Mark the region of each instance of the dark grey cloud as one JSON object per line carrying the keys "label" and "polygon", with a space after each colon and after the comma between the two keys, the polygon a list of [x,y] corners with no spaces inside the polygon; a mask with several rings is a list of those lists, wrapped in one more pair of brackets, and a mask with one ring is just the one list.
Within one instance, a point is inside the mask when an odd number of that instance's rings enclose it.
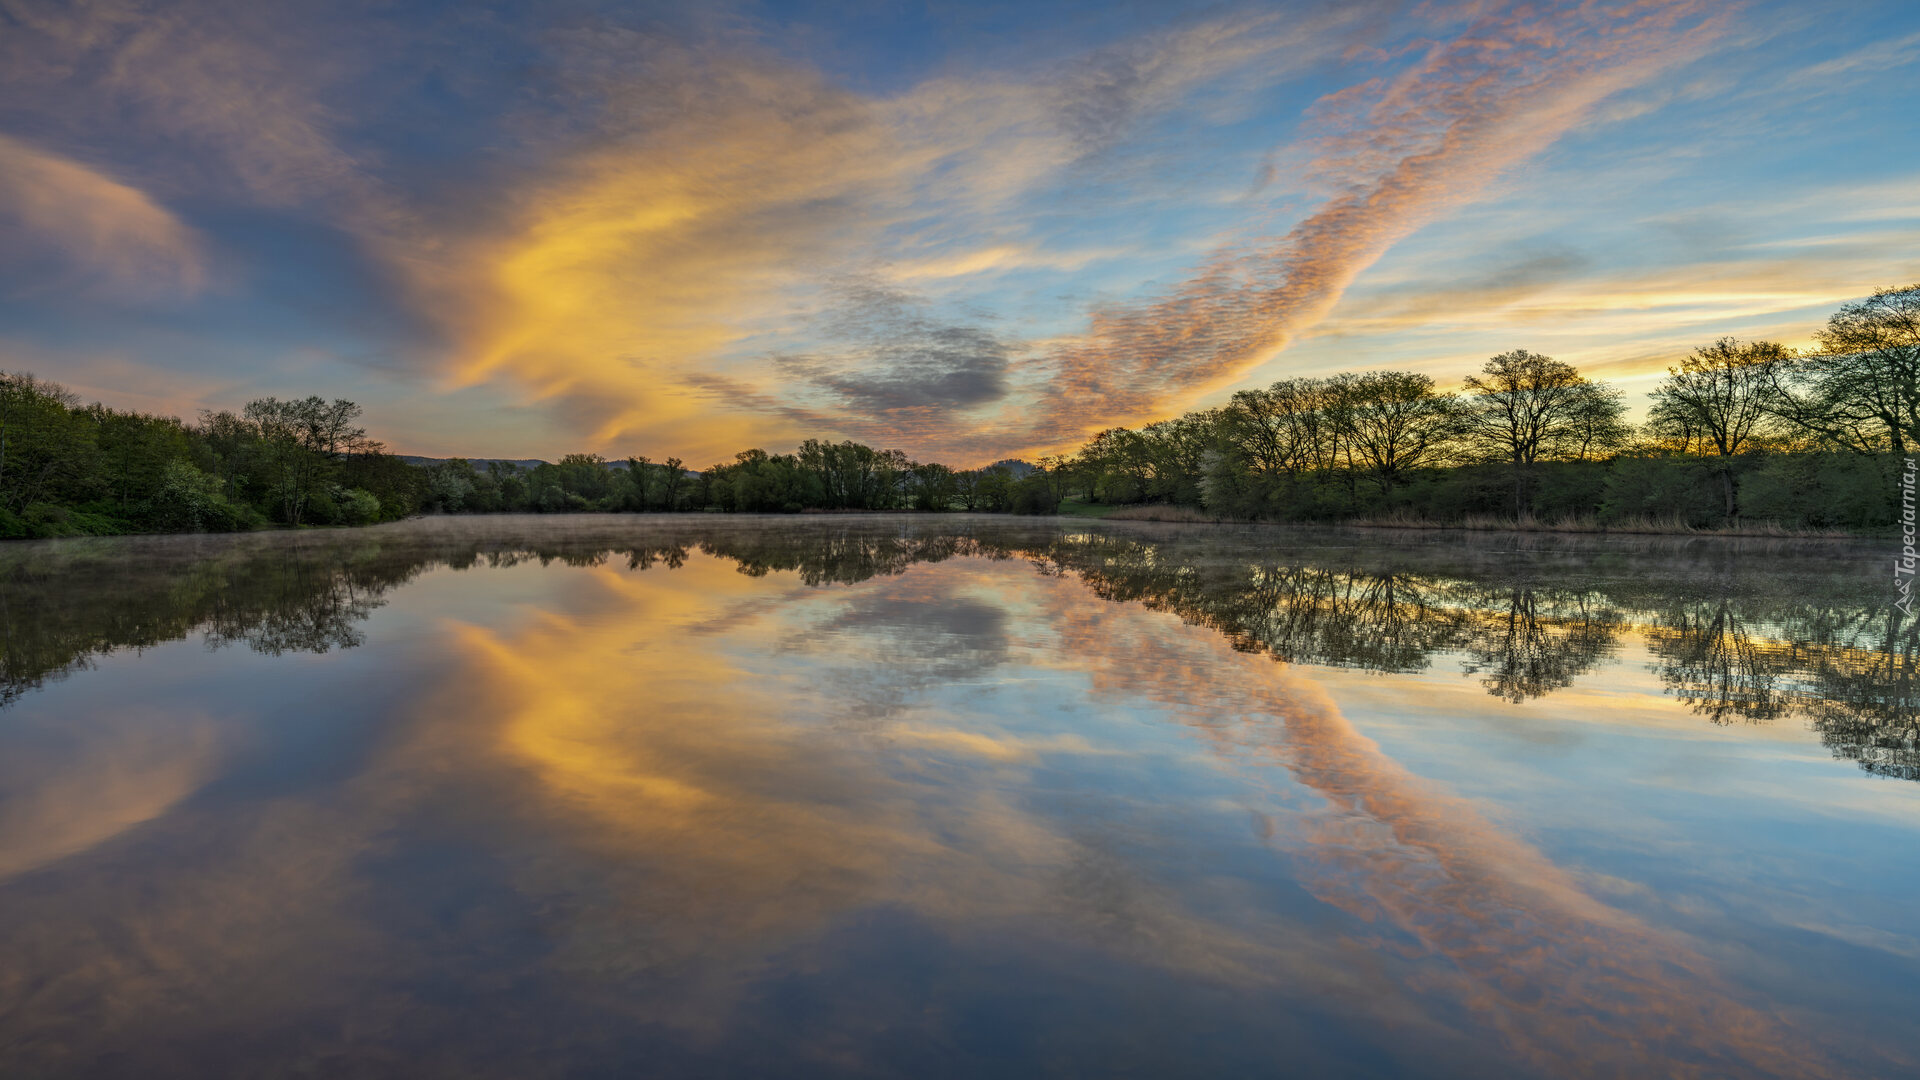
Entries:
{"label": "dark grey cloud", "polygon": [[862,279],[834,285],[834,301],[820,325],[825,337],[842,347],[826,353],[775,356],[775,363],[787,374],[831,396],[841,408],[861,416],[876,417],[913,410],[967,408],[995,402],[1008,393],[1007,374],[1015,347],[986,327],[938,318],[925,302],[905,291]]}

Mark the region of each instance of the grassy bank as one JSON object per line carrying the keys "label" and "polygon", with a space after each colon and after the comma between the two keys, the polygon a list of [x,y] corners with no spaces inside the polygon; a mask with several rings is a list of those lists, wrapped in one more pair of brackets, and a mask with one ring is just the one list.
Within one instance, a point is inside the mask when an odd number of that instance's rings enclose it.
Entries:
{"label": "grassy bank", "polygon": [[[1527,517],[1516,518],[1491,515],[1470,515],[1449,522],[1403,513],[1336,521],[1285,524],[1317,524],[1334,527],[1442,531],[1745,537],[1808,539],[1852,539],[1884,535],[1885,529],[1852,530],[1790,526],[1768,520],[1713,526],[1692,525],[1676,517],[1635,516],[1603,521],[1590,516],[1572,516],[1550,520]],[[1168,504],[1141,504],[1121,506],[1067,502],[1061,504],[1061,516],[1115,520],[1190,523],[1260,523],[1262,519],[1234,518],[1187,506]]]}
{"label": "grassy bank", "polygon": [[1355,527],[1398,529],[1535,532],[1643,535],[1678,535],[1837,539],[1877,535],[1876,531],[1790,526],[1771,521],[1739,522],[1713,526],[1692,525],[1677,517],[1631,516],[1603,522],[1591,516],[1574,516],[1553,520],[1474,515],[1452,522],[1442,522],[1401,514],[1359,519],[1346,523]]}

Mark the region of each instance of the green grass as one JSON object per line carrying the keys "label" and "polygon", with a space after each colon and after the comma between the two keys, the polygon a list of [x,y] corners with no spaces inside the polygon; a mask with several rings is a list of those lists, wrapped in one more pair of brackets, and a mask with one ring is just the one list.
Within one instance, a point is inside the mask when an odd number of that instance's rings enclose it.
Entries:
{"label": "green grass", "polygon": [[1060,503],[1057,512],[1059,516],[1082,518],[1105,518],[1120,509],[1119,505],[1089,503],[1079,499],[1067,498]]}

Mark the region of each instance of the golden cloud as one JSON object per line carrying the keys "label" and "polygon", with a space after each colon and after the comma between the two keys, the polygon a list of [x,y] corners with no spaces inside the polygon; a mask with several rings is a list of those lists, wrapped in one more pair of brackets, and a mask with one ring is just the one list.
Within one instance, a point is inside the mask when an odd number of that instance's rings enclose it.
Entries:
{"label": "golden cloud", "polygon": [[1073,268],[1112,252],[1053,252],[1015,235],[981,246],[974,227],[1035,185],[1124,136],[1139,114],[1169,107],[1194,85],[1265,58],[1267,80],[1333,53],[1359,15],[1348,10],[1283,27],[1270,17],[1216,21],[1101,52],[1040,83],[995,77],[937,77],[895,97],[867,97],[834,88],[816,73],[745,50],[689,45],[635,32],[604,30],[561,35],[559,47],[588,132],[536,146],[545,161],[511,196],[496,227],[415,264],[416,278],[455,343],[455,383],[507,378],[556,405],[595,447],[617,450],[641,437],[697,460],[828,430],[876,438],[921,438],[921,431],[888,427],[917,413],[867,413],[804,381],[788,381],[768,357],[791,350],[831,298],[822,287],[851,274],[903,281],[948,279],[1015,267]]}

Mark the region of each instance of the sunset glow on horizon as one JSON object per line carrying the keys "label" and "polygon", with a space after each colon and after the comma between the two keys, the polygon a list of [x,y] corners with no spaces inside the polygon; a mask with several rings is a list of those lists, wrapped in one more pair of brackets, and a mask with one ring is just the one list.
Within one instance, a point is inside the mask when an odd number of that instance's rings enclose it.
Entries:
{"label": "sunset glow on horizon", "polygon": [[1919,10],[1895,0],[1846,5],[1845,16],[1775,0],[1503,3],[1493,0],[1226,5],[370,4],[0,0],[0,371],[30,371],[116,407],[189,416],[271,394],[349,398],[365,404],[367,427],[398,453],[556,459],[572,450],[710,464],[749,446],[785,451],[805,437],[848,438],[962,466],[1070,449],[1101,428],[1159,420],[1282,377],[1379,368],[1421,371],[1452,387],[1493,353],[1524,347],[1618,384],[1636,405],[1670,363],[1721,334],[1803,346],[1839,303],[1920,278]]}

